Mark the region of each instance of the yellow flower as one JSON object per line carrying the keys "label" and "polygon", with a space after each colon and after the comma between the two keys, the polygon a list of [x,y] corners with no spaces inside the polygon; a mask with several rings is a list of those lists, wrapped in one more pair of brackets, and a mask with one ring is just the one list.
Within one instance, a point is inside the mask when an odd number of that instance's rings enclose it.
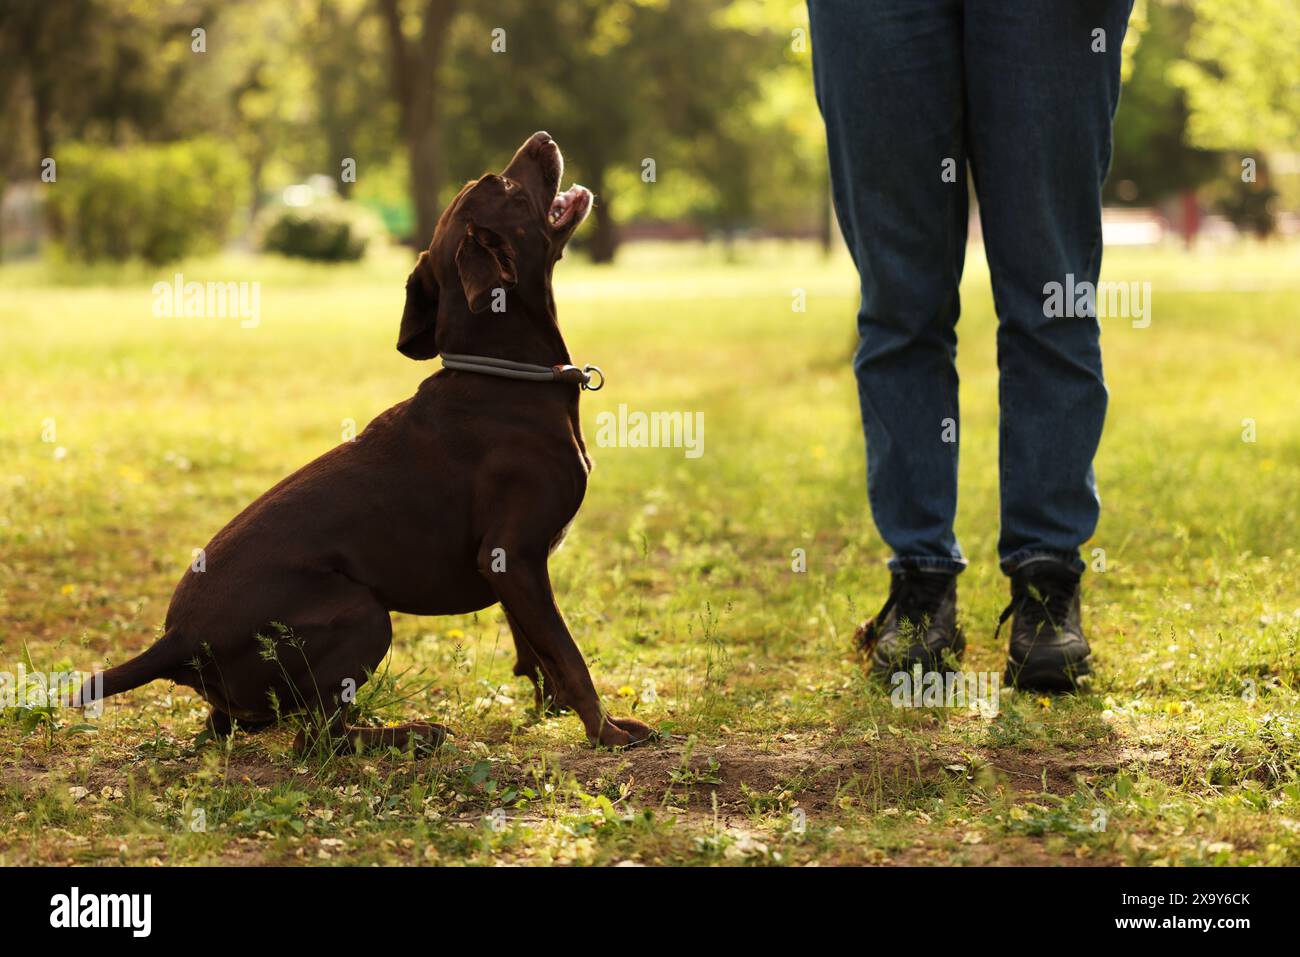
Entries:
{"label": "yellow flower", "polygon": [[61,586],[60,593],[65,596],[73,594],[75,591],[75,584],[68,583]]}
{"label": "yellow flower", "polygon": [[1169,702],[1165,707],[1166,714],[1171,715],[1183,714],[1184,709],[1182,702]]}
{"label": "yellow flower", "polygon": [[633,696],[636,690],[629,685],[622,685],[617,691],[617,695],[624,698]]}
{"label": "yellow flower", "polygon": [[452,640],[461,640],[464,636],[464,632],[460,629],[453,629],[448,630],[446,637]]}
{"label": "yellow flower", "polygon": [[1050,710],[1052,706],[1051,698],[1044,696],[1037,699],[1037,703],[1045,710]]}

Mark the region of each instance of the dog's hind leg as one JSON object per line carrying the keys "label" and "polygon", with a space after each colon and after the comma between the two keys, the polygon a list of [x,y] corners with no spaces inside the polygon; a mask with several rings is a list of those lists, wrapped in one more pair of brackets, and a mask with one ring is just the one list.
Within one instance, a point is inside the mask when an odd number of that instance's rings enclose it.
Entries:
{"label": "dog's hind leg", "polygon": [[396,749],[400,751],[412,750],[418,752],[435,750],[452,733],[444,726],[429,722],[413,722],[400,725],[376,728],[348,728],[344,737],[350,749],[355,751]]}
{"label": "dog's hind leg", "polygon": [[237,726],[241,731],[254,732],[262,730],[275,724],[274,720],[253,722],[239,721],[220,709],[213,707],[205,724],[205,730],[215,737],[230,737]]}
{"label": "dog's hind leg", "polygon": [[298,657],[292,671],[295,697],[313,717],[295,739],[295,749],[299,754],[323,745],[332,753],[392,748],[421,750],[435,748],[451,733],[444,727],[427,721],[384,727],[356,727],[351,722],[356,691],[382,662],[391,645],[392,636],[390,615],[367,590],[359,588],[339,593],[334,601],[313,611],[313,620],[301,621],[294,630],[296,640],[280,653],[288,664]]}

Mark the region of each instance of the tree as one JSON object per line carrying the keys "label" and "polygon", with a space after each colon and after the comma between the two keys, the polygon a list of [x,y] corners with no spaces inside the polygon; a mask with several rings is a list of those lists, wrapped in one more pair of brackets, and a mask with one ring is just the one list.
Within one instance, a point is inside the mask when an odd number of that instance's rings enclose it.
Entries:
{"label": "tree", "polygon": [[[725,0],[577,0],[544,6],[525,0],[502,0],[488,13],[476,12],[460,38],[452,90],[459,112],[453,159],[468,176],[479,173],[484,156],[505,156],[534,129],[547,129],[566,151],[566,159],[597,196],[588,246],[595,262],[610,261],[619,243],[614,214],[620,200],[619,184],[653,188],[676,177],[692,177],[727,211],[752,200],[753,192],[743,189],[750,157],[761,151],[742,123],[756,96],[761,76],[782,62],[782,39],[766,29],[733,26],[724,22]],[[743,143],[736,140],[737,128],[746,135]]]}
{"label": "tree", "polygon": [[1131,68],[1125,80],[1114,130],[1114,161],[1104,189],[1107,201],[1149,204],[1176,193],[1193,190],[1215,176],[1221,168],[1220,154],[1191,144],[1188,127],[1190,111],[1183,90],[1169,84],[1167,76],[1172,66],[1180,62],[1195,20],[1193,9],[1184,3],[1149,3],[1141,41],[1127,65]]}
{"label": "tree", "polygon": [[[52,156],[60,140],[83,139],[121,144],[136,138],[163,138],[188,124],[171,109],[172,99],[186,72],[190,24],[216,17],[204,4],[167,0],[151,10],[125,0],[9,0],[0,7],[0,95],[8,102],[24,98],[32,126],[32,143],[40,158]],[[30,169],[33,156],[19,161]]]}
{"label": "tree", "polygon": [[[370,44],[370,29],[379,25],[370,14],[369,0],[315,0],[315,18],[304,34],[309,39],[302,52],[312,70],[321,138],[321,167],[337,177],[344,159],[379,161],[382,155],[367,146],[382,144],[382,152],[388,152],[391,131],[380,122],[380,132],[375,129],[375,103],[386,96],[389,88],[386,74],[378,84],[372,73],[384,63],[386,48],[381,45],[378,49]],[[348,179],[339,179],[339,192],[345,199],[351,195],[355,183]]]}
{"label": "tree", "polygon": [[1294,0],[1254,0],[1247,8],[1227,0],[1199,0],[1195,5],[1196,18],[1187,48],[1187,59],[1171,68],[1169,78],[1186,93],[1190,111],[1189,131],[1193,142],[1205,148],[1235,150],[1300,150],[1300,56],[1300,20]]}
{"label": "tree", "polygon": [[418,31],[412,34],[408,31],[400,0],[377,0],[388,38],[393,95],[400,109],[400,126],[406,147],[412,199],[415,209],[416,226],[415,245],[423,245],[430,241],[440,213],[439,193],[443,172],[441,124],[443,103],[441,77],[449,31],[457,12],[458,0],[424,0]]}
{"label": "tree", "polygon": [[1208,149],[1228,150],[1238,154],[1227,166],[1229,174],[1215,186],[1215,205],[1240,228],[1263,236],[1272,231],[1277,191],[1269,180],[1269,153],[1300,150],[1300,64],[1294,52],[1300,47],[1300,22],[1293,0],[1258,0],[1245,11],[1222,0],[1198,0],[1185,60],[1170,67],[1169,78],[1185,95],[1190,109],[1188,131],[1191,142]]}

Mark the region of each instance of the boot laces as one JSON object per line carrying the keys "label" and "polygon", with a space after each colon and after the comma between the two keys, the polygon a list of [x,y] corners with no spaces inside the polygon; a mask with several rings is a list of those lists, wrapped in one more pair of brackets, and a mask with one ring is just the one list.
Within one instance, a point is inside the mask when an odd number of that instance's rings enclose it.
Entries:
{"label": "boot laces", "polygon": [[881,626],[890,612],[896,608],[899,620],[904,620],[919,628],[932,619],[948,591],[951,579],[948,575],[904,569],[894,573],[889,594],[879,611],[865,624],[862,635],[861,648],[868,651],[878,641]]}
{"label": "boot laces", "polygon": [[995,642],[999,636],[1002,626],[1017,612],[1022,613],[1035,635],[1045,621],[1055,632],[1067,618],[1071,610],[1078,586],[1077,578],[1072,575],[1039,573],[1031,578],[1026,575],[1013,576],[1011,600],[1001,613],[995,635]]}

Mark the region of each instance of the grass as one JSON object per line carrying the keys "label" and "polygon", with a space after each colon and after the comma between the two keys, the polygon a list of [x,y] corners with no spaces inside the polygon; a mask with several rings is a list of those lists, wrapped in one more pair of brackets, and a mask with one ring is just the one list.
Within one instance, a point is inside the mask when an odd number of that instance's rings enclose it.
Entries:
{"label": "grass", "polygon": [[[44,708],[0,711],[0,863],[25,863],[992,863],[1275,864],[1300,862],[1300,553],[1300,432],[1295,379],[1300,340],[1300,250],[1252,246],[1217,254],[1111,251],[1105,278],[1152,282],[1153,322],[1143,330],[1112,319],[1103,332],[1112,405],[1097,468],[1105,504],[1084,605],[1099,672],[1092,694],[1048,699],[1003,692],[997,711],[899,707],[864,679],[849,647],[853,627],[883,599],[885,553],[870,523],[850,357],[855,296],[851,267],[801,246],[689,249],[632,247],[615,269],[563,263],[556,296],[574,359],[603,366],[610,386],[582,401],[596,468],[581,517],[551,565],[560,603],[612,711],[641,715],[668,735],[664,743],[623,753],[590,750],[575,718],[537,719],[497,608],[453,620],[396,616],[393,659],[367,703],[374,716],[446,722],[458,735],[434,757],[295,758],[290,729],[196,743],[206,707],[188,691],[157,682],[113,701],[98,722]],[[261,280],[262,323],[152,317],[150,287],[176,270],[95,270],[85,276],[38,264],[0,268],[0,671],[80,669],[126,660],[156,636],[172,589],[199,546],[257,494],[411,392],[434,365],[406,361],[393,350],[407,260],[389,253],[361,265],[323,268],[234,256],[183,264],[186,280]],[[997,571],[995,318],[979,250],[971,251],[960,326],[963,426],[959,533],[972,563],[961,582],[969,671],[1000,672],[1005,649],[992,640],[1007,586]],[[634,410],[704,412],[706,450],[594,448],[595,416],[622,403]],[[807,312],[792,312],[793,289],[806,291]]]}

